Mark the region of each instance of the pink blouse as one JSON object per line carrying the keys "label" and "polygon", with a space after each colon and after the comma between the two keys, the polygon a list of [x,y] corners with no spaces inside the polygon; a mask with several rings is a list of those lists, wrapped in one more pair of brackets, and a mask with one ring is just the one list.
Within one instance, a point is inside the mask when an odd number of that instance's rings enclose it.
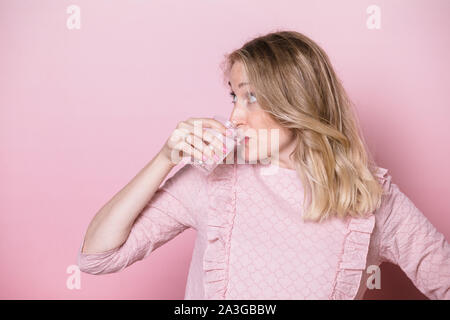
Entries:
{"label": "pink blouse", "polygon": [[366,218],[333,218],[322,223],[304,222],[299,218],[302,213],[303,189],[296,171],[271,165],[251,164],[221,164],[208,177],[190,164],[186,164],[161,186],[136,220],[127,241],[117,248],[101,253],[81,253],[82,243],[78,252],[78,265],[81,271],[92,274],[101,274],[117,272],[146,257],[153,251],[191,226],[198,232],[186,286],[185,299],[361,299],[367,287],[366,283],[371,274],[367,268],[372,265],[379,266],[384,260],[399,265],[418,289],[430,299],[450,299],[450,247],[443,234],[439,232],[392,181],[387,169],[378,167],[378,176],[386,191],[381,207]]}

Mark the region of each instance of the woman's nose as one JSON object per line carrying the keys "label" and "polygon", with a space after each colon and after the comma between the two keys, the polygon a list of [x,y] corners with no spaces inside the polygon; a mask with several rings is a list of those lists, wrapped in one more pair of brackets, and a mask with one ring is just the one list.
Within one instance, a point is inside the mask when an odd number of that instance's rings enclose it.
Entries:
{"label": "woman's nose", "polygon": [[230,117],[230,121],[234,123],[237,126],[239,126],[246,123],[246,113],[244,109],[236,105],[234,107]]}

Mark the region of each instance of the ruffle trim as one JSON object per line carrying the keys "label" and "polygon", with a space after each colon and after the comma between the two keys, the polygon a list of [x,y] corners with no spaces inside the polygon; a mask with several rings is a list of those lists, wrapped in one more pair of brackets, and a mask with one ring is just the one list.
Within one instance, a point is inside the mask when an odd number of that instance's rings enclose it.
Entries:
{"label": "ruffle trim", "polygon": [[209,205],[207,228],[207,245],[204,254],[203,262],[204,278],[204,290],[206,299],[225,299],[225,296],[228,283],[228,272],[229,265],[228,261],[230,246],[230,240],[235,213],[236,197],[235,181],[236,177],[236,164],[221,164],[209,175],[207,181],[208,185]]}
{"label": "ruffle trim", "polygon": [[[338,266],[338,270],[330,299],[337,300],[351,300],[355,298],[358,292],[363,272],[365,271],[370,241],[375,224],[375,217],[372,212],[368,217],[362,218],[357,218],[351,217],[347,227],[347,230],[344,241],[343,250]],[[388,173],[388,169],[378,167],[375,175],[379,178],[385,190],[388,190],[391,182],[391,177]]]}
{"label": "ruffle trim", "polygon": [[335,284],[330,299],[337,300],[349,300],[354,299],[359,289],[362,273],[365,269],[368,250],[371,236],[375,223],[375,218],[372,213],[368,218],[350,218],[347,228],[347,232],[345,236],[343,252],[341,256],[335,281]]}
{"label": "ruffle trim", "polygon": [[392,182],[392,178],[390,174],[388,173],[388,169],[380,167],[378,167],[378,171],[376,174],[377,177],[381,179],[380,180],[386,192],[389,190]]}

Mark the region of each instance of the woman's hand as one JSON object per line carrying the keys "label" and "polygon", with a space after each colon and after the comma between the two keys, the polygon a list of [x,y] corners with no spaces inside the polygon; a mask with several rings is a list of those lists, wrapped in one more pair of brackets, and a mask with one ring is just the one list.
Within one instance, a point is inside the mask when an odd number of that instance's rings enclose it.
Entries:
{"label": "woman's hand", "polygon": [[220,122],[214,119],[208,118],[190,118],[186,120],[179,122],[177,126],[165,143],[159,154],[163,155],[172,164],[176,165],[180,162],[182,157],[193,157],[199,161],[205,161],[209,158],[218,161],[218,155],[223,155],[226,151],[224,141],[213,135],[212,133],[205,130],[207,128],[213,129],[225,136],[227,128]]}

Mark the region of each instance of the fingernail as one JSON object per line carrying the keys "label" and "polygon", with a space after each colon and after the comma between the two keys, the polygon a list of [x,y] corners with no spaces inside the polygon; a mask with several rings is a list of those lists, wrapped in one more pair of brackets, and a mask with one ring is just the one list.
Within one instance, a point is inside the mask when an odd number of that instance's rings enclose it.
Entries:
{"label": "fingernail", "polygon": [[219,161],[219,157],[218,156],[214,154],[214,156],[213,156],[215,160],[215,161]]}
{"label": "fingernail", "polygon": [[207,157],[204,155],[202,155],[202,160],[205,161],[207,160]]}

